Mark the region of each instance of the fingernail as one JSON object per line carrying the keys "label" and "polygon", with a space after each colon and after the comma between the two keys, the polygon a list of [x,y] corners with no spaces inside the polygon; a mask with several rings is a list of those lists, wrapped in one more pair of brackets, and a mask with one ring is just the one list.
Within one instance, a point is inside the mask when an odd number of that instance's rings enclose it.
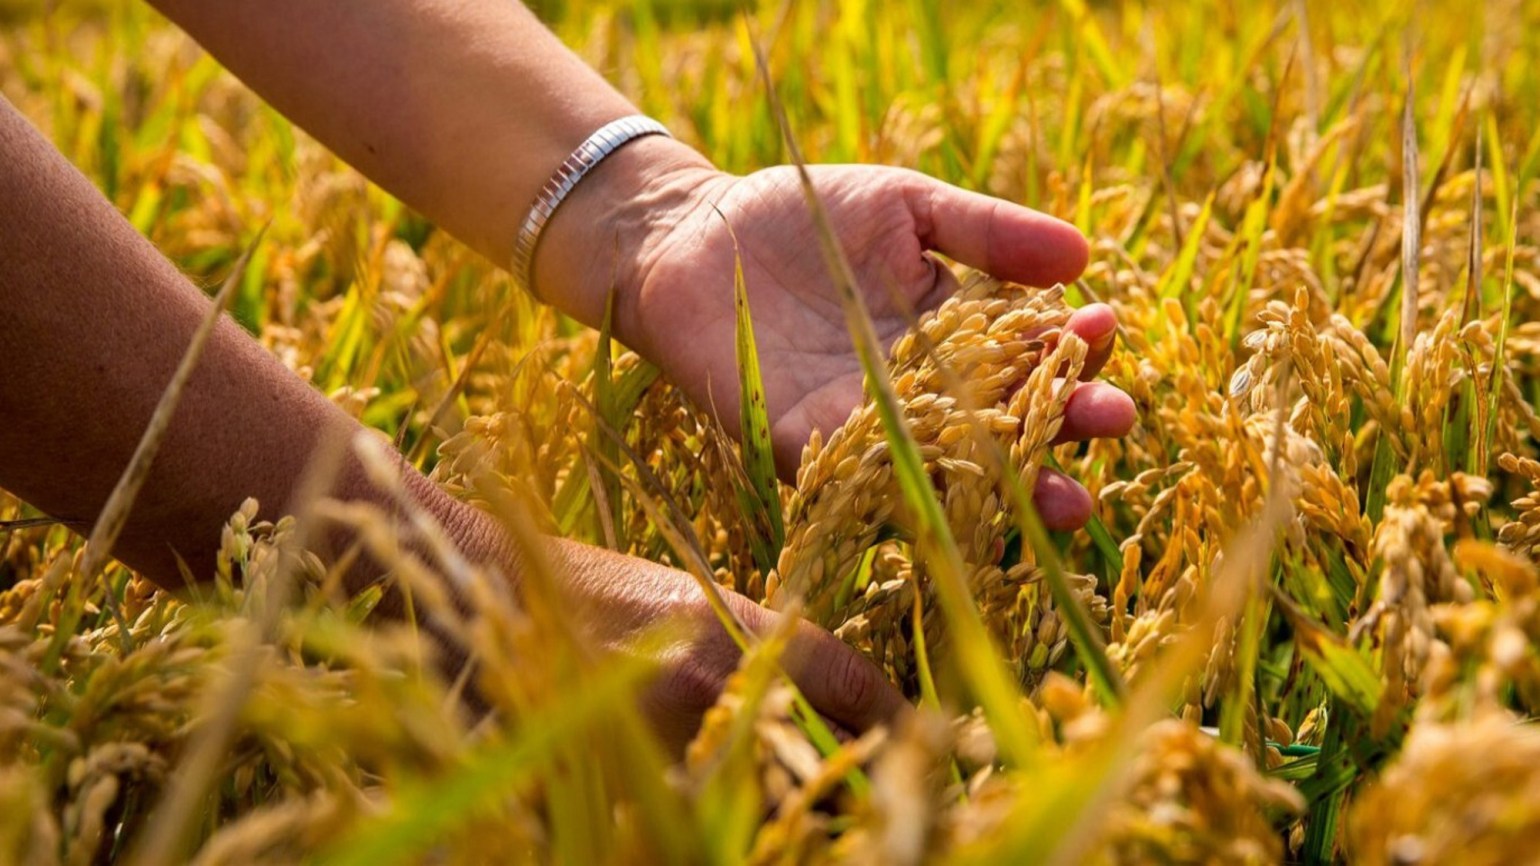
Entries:
{"label": "fingernail", "polygon": [[1090,348],[1096,351],[1102,351],[1111,347],[1115,341],[1116,337],[1116,328],[1109,330],[1105,333],[1090,343]]}

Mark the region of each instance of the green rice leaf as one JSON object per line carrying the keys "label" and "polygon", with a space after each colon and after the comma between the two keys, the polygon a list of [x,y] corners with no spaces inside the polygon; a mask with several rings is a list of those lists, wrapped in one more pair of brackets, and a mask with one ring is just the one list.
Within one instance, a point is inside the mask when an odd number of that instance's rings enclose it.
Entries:
{"label": "green rice leaf", "polygon": [[767,403],[753,328],[745,280],[735,232],[728,226],[734,245],[735,350],[739,383],[741,452],[750,487],[743,503],[754,517],[749,523],[752,527],[767,529],[769,534],[757,537],[755,547],[756,562],[762,573],[768,574],[775,566],[785,539],[784,520],[774,460]]}
{"label": "green rice leaf", "polygon": [[1304,659],[1334,694],[1366,719],[1373,716],[1379,706],[1382,687],[1379,677],[1360,652],[1340,637],[1328,631],[1309,617],[1280,592],[1274,589],[1273,597],[1293,630],[1295,642]]}
{"label": "green rice leaf", "polygon": [[1002,662],[1002,654],[986,630],[966,582],[961,554],[951,533],[888,374],[882,349],[852,270],[812,181],[772,82],[762,53],[756,44],[756,60],[783,138],[796,165],[827,268],[835,283],[868,389],[874,400],[888,443],[896,480],[919,525],[918,549],[934,580],[942,608],[954,630],[959,672],[973,689],[995,733],[1001,752],[1009,762],[1020,765],[1028,762],[1035,749],[1036,733],[1019,714],[1019,692]]}

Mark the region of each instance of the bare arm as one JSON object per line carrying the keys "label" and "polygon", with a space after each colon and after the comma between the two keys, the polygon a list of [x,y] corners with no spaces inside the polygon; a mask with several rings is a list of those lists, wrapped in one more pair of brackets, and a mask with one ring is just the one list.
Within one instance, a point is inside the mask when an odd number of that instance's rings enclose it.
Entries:
{"label": "bare arm", "polygon": [[[156,4],[269,101],[370,177],[496,262],[507,262],[518,227],[537,191],[572,149],[600,125],[635,109],[511,0],[224,0],[158,0]],[[741,178],[723,174],[679,142],[652,136],[619,149],[578,185],[550,222],[535,258],[536,287],[544,297],[585,323],[599,320],[613,276],[617,283],[616,332],[703,404],[712,399],[729,422],[737,418],[733,368],[731,279],[734,249],[723,219],[752,229],[743,252],[781,469],[789,473],[810,432],[840,423],[861,396],[861,376],[831,283],[816,259],[807,208],[790,172],[776,168]],[[0,352],[0,483],[53,515],[89,519],[97,514],[208,303],[7,105],[0,121]],[[226,321],[208,348],[117,549],[120,558],[162,583],[176,584],[175,552],[205,574],[219,526],[246,496],[257,496],[269,514],[280,514],[317,442],[355,433],[358,427]],[[932,250],[1012,280],[1040,286],[1073,278],[1085,264],[1086,246],[1074,228],[1042,214],[898,169],[846,165],[815,169],[816,178],[883,337],[894,338],[905,328],[909,308],[939,305],[956,284],[931,258]],[[680,613],[711,622],[698,591],[678,572],[576,545],[553,542],[577,606],[615,646],[623,645],[627,625]],[[890,715],[904,704],[879,673],[836,639],[808,626],[789,652],[794,676],[817,708],[855,729]],[[652,713],[675,740],[686,734],[737,658],[718,628],[666,664]],[[485,518],[411,473],[407,488],[471,556],[515,566],[507,540]],[[1067,405],[1063,439],[1122,434],[1132,422],[1132,402],[1108,386],[1085,382]],[[1045,471],[1036,493],[1046,520],[1062,529],[1085,521],[1090,499],[1073,481]],[[1068,324],[1099,351],[1087,366],[1094,371],[1111,347],[1111,309],[1090,306]],[[334,492],[345,499],[377,499],[356,465],[348,464]],[[765,627],[773,615],[740,597],[731,600],[749,625]],[[362,570],[353,585],[377,577]]]}
{"label": "bare arm", "polygon": [[[0,423],[0,484],[40,508],[63,519],[93,519],[122,472],[163,390],[210,302],[106,203],[92,185],[57,154],[6,101],[0,103],[0,196],[7,214],[0,222]],[[247,494],[258,498],[269,514],[283,508],[322,435],[345,435],[357,425],[321,395],[301,383],[229,320],[221,322],[186,392],[174,423],[116,551],[118,557],[164,585],[180,583],[174,557],[183,556],[196,573],[211,574],[210,539]],[[449,516],[443,497],[426,484],[416,487],[441,516]],[[360,486],[358,472],[347,470],[340,484]]]}
{"label": "bare arm", "polygon": [[[519,227],[541,187],[576,146],[606,122],[636,112],[635,107],[557,39],[522,4],[506,0],[228,0],[153,0],[154,5],[173,19],[254,90],[356,168],[499,265],[507,265]],[[597,326],[614,269],[612,251],[645,247],[654,219],[689,196],[681,177],[711,174],[709,162],[691,148],[667,138],[651,137],[631,143],[604,161],[575,189],[548,226],[536,254],[535,269],[540,296],[581,321]],[[639,345],[631,296],[619,297],[617,336],[630,345]]]}
{"label": "bare arm", "polygon": [[[519,225],[540,188],[576,145],[607,121],[635,112],[635,107],[556,39],[525,7],[511,0],[151,0],[262,96],[372,179],[499,264],[507,264]],[[813,429],[829,434],[862,398],[862,376],[833,286],[823,266],[800,186],[789,169],[774,168],[741,178],[719,172],[691,148],[660,136],[632,141],[599,164],[556,211],[537,249],[534,269],[537,294],[585,323],[598,324],[611,286],[616,288],[615,334],[658,366],[700,405],[715,405],[731,430],[738,421],[731,286],[736,246],[726,225],[738,226],[780,471],[789,478]],[[964,191],[907,170],[871,166],[820,166],[813,169],[882,338],[894,339],[907,328],[908,310],[935,307],[956,288],[955,278],[931,259],[933,250],[1015,282],[1041,286],[1074,279],[1086,263],[1086,242],[1072,226],[1022,206]],[[1069,404],[1065,439],[1123,434],[1133,422],[1133,403],[1110,386],[1087,382]],[[1089,516],[1090,498],[1074,481],[1048,470],[1038,490],[1038,507],[1051,525],[1068,530]],[[1113,313],[1105,306],[1082,310],[1068,325],[1096,349],[1086,369],[1093,376],[1111,349]]]}
{"label": "bare arm", "polygon": [[[51,515],[90,521],[99,513],[210,302],[124,220],[4,99],[0,101],[0,484]],[[164,443],[114,551],[120,559],[166,587],[181,586],[178,556],[198,575],[210,575],[221,526],[247,496],[257,496],[267,517],[283,514],[317,445],[328,437],[352,438],[362,427],[281,365],[228,318],[221,321],[179,405]],[[668,740],[683,743],[737,657],[688,577],[652,563],[555,540],[549,547],[576,610],[601,643],[621,650],[640,627],[667,617],[684,617],[702,629],[690,652],[666,661],[646,707]],[[864,727],[904,705],[879,672],[831,636],[806,625],[787,658],[814,704],[852,728]],[[404,481],[413,499],[441,522],[465,554],[518,580],[518,559],[511,543],[490,518],[449,496],[409,468]],[[390,505],[386,495],[368,483],[359,464],[348,458],[331,492],[336,498]],[[770,628],[774,615],[740,597],[732,597],[739,616],[754,627]],[[347,575],[353,590],[382,575],[366,563]]]}

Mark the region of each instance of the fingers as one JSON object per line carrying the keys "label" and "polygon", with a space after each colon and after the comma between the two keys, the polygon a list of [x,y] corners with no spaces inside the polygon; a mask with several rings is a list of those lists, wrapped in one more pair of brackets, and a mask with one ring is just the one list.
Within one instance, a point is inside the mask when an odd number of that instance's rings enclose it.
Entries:
{"label": "fingers", "polygon": [[[1130,431],[1137,418],[1136,408],[1131,398],[1118,388],[1103,382],[1092,381],[1104,366],[1116,341],[1117,323],[1113,310],[1106,304],[1097,303],[1075,310],[1065,324],[1062,330],[1074,333],[1088,344],[1090,348],[1077,383],[1065,405],[1064,423],[1053,444],[1123,436]],[[1056,386],[1063,387],[1062,380],[1056,380]]]}
{"label": "fingers", "polygon": [[1034,504],[1044,525],[1053,531],[1071,531],[1079,529],[1086,523],[1092,512],[1092,500],[1085,488],[1064,474],[1045,467],[1040,472],[1033,495]]}
{"label": "fingers", "polygon": [[1053,444],[1083,441],[1095,438],[1122,437],[1131,430],[1136,419],[1136,408],[1131,398],[1118,388],[1103,382],[1084,382],[1076,385],[1064,408],[1064,422]]}
{"label": "fingers", "polygon": [[[887,723],[912,707],[878,667],[830,633],[804,620],[800,622],[781,659],[784,669],[815,710],[847,731],[862,732],[878,724]],[[735,595],[727,597],[745,626],[761,634],[769,634],[776,626],[780,614]]]}
{"label": "fingers", "polygon": [[1117,332],[1117,322],[1115,313],[1111,307],[1103,303],[1094,303],[1073,311],[1060,330],[1045,327],[1028,333],[1029,337],[1036,338],[1045,336],[1050,345],[1054,344],[1060,331],[1073,333],[1088,345],[1088,352],[1080,374],[1082,380],[1092,380],[1105,365],[1116,342]]}
{"label": "fingers", "polygon": [[[1085,381],[1073,385],[1074,390],[1065,404],[1063,425],[1054,440],[1055,444],[1126,435],[1136,422],[1136,408],[1131,398],[1118,388],[1103,382]],[[1056,531],[1070,531],[1082,527],[1091,516],[1093,504],[1089,492],[1071,478],[1051,469],[1044,469],[1040,474],[1034,493],[1034,502],[1045,525]],[[1066,323],[1064,330],[1075,333],[1091,347],[1081,374],[1082,379],[1092,379],[1105,364],[1115,343],[1117,323],[1112,309],[1104,304],[1092,304],[1075,311]]]}
{"label": "fingers", "polygon": [[1109,358],[1117,337],[1117,322],[1115,313],[1109,305],[1102,303],[1094,303],[1075,310],[1064,326],[1064,330],[1074,333],[1088,344],[1088,354],[1080,377],[1085,380],[1092,379],[1098,374]]}
{"label": "fingers", "polygon": [[960,189],[918,174],[908,197],[924,246],[999,278],[1034,286],[1045,286],[1073,281],[1084,269],[1090,253],[1085,238],[1072,225],[1037,211],[999,199]]}
{"label": "fingers", "polygon": [[[1096,438],[1124,436],[1129,432],[1137,418],[1132,398],[1115,387],[1101,382],[1078,383],[1065,405],[1063,426],[1055,439],[1055,444]],[[1045,467],[1039,475],[1033,496],[1034,503],[1045,526],[1054,531],[1071,531],[1079,529],[1087,522],[1092,512],[1093,502],[1086,488],[1064,474]]]}
{"label": "fingers", "polygon": [[849,731],[864,731],[878,724],[889,723],[912,707],[876,666],[833,635],[804,621],[786,650],[783,662],[788,673],[814,709]]}

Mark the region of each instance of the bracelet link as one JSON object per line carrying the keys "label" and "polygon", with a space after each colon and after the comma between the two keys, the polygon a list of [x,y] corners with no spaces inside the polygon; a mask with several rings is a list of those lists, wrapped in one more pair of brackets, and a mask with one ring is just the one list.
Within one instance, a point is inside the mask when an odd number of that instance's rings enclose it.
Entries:
{"label": "bracelet link", "polygon": [[657,134],[672,137],[668,130],[658,121],[643,115],[631,115],[609,122],[593,133],[569,155],[541,189],[519,231],[511,258],[511,272],[523,288],[539,301],[545,302],[534,289],[533,275],[534,254],[544,228],[557,208],[584,176],[606,157],[627,143],[640,137]]}

